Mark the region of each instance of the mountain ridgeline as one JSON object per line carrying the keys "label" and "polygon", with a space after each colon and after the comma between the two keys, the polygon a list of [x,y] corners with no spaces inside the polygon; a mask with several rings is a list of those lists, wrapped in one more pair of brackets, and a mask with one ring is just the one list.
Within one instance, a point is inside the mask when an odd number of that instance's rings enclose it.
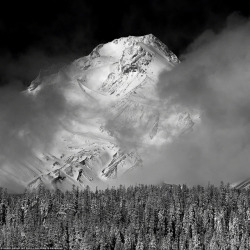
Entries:
{"label": "mountain ridgeline", "polygon": [[[60,96],[60,102],[55,98],[51,105],[55,106],[63,103],[63,109],[57,111],[63,113],[57,121],[57,125],[50,139],[49,145],[45,147],[38,144],[32,145],[32,153],[26,158],[2,168],[6,170],[13,180],[30,189],[37,189],[41,184],[53,189],[71,190],[73,184],[81,189],[88,186],[106,185],[111,180],[119,178],[136,169],[143,167],[142,152],[149,146],[159,146],[166,143],[170,143],[177,137],[191,130],[198,122],[198,114],[182,107],[162,105],[156,89],[158,78],[162,71],[169,71],[181,61],[160,41],[152,35],[121,38],[105,44],[97,46],[89,55],[76,60],[56,72],[40,74],[22,94],[35,102],[52,93],[56,93],[56,97]],[[23,137],[32,137],[32,133],[28,131],[20,131]],[[53,116],[48,123],[55,124]],[[46,112],[50,111],[48,107]]]}

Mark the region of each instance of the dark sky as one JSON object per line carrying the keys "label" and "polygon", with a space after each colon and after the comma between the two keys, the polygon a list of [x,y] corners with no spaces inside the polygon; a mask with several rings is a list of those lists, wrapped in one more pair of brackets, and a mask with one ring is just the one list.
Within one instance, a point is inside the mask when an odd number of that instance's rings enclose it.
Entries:
{"label": "dark sky", "polygon": [[[36,75],[39,68],[47,66],[51,63],[70,60],[87,54],[98,44],[107,42],[122,36],[153,34],[169,46],[172,51],[178,55],[185,51],[186,47],[200,34],[207,29],[220,30],[223,26],[228,16],[234,12],[238,12],[242,16],[248,17],[250,13],[250,1],[233,1],[235,2],[215,0],[136,0],[116,1],[76,0],[24,1],[18,1],[8,0],[0,9],[0,51],[1,55],[0,66],[0,83],[3,84],[20,77],[21,81],[28,81]],[[21,73],[25,67],[29,69],[27,74]],[[12,73],[16,69],[19,74]]]}

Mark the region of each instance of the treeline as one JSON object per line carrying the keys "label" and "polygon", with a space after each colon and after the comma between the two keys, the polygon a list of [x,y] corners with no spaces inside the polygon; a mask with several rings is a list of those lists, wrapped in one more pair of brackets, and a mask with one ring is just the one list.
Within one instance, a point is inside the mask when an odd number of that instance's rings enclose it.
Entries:
{"label": "treeline", "polygon": [[209,185],[205,187],[200,186],[189,188],[185,186],[157,185],[144,185],[114,188],[92,191],[88,188],[82,191],[75,189],[64,193],[58,190],[52,192],[41,186],[37,192],[26,192],[21,195],[10,194],[4,189],[0,189],[0,248],[20,247],[25,248],[42,248],[46,247],[68,249],[86,249],[90,250],[97,249],[113,249],[117,250],[142,249],[210,249],[214,250],[219,249],[250,249],[250,191],[233,189],[222,183],[220,187],[216,187]]}

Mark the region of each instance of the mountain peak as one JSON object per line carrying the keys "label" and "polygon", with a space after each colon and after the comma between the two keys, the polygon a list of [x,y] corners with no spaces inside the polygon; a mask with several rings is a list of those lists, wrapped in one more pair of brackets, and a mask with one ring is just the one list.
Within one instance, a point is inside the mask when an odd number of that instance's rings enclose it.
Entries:
{"label": "mountain peak", "polygon": [[[107,43],[99,45],[87,56],[82,57],[74,61],[69,65],[56,72],[41,74],[32,82],[25,94],[34,96],[34,101],[40,94],[40,90],[44,88],[43,95],[53,87],[53,91],[59,90],[66,102],[75,105],[79,111],[75,116],[64,117],[64,126],[59,128],[53,140],[54,147],[47,152],[36,152],[34,156],[34,162],[29,162],[23,171],[19,171],[18,175],[31,189],[41,185],[46,185],[52,188],[59,188],[63,190],[70,189],[73,184],[82,187],[100,184],[121,176],[134,169],[143,166],[143,160],[140,153],[149,145],[160,145],[164,143],[171,143],[174,139],[192,128],[195,123],[193,114],[179,107],[163,107],[156,90],[158,78],[162,71],[169,71],[179,63],[177,56],[169,50],[167,46],[154,36],[150,34],[143,36],[132,36],[120,38]],[[128,129],[138,131],[140,135],[139,151],[136,147],[123,148],[119,141],[125,139],[128,144],[134,138],[123,138],[122,131]],[[99,110],[86,118],[86,107],[96,106]],[[26,178],[27,170],[33,178]]]}
{"label": "mountain peak", "polygon": [[137,46],[139,47],[144,44],[145,45],[158,50],[159,52],[164,54],[169,60],[170,61],[174,63],[178,63],[179,61],[177,57],[173,52],[169,50],[167,46],[158,39],[158,38],[151,34],[147,34],[149,35],[141,36],[132,36],[124,37],[117,39],[114,40],[108,43],[99,45],[90,53],[91,58],[93,58],[101,56],[108,56],[117,57],[121,58],[122,55],[126,49]]}
{"label": "mountain peak", "polygon": [[[78,80],[86,86],[85,82],[88,82],[87,87],[104,95],[109,95],[120,96],[126,94],[137,86],[139,82],[130,81],[136,77],[141,79],[140,82],[146,77],[154,79],[158,78],[159,75],[162,70],[171,70],[179,61],[176,55],[168,49],[166,45],[164,44],[154,36],[151,33],[150,35],[135,37],[137,36],[132,36],[116,39],[111,42],[97,46],[88,56],[77,59],[73,63],[74,67],[80,71],[78,72],[84,72],[88,71],[88,75],[79,73]],[[98,68],[100,72],[100,82],[98,79],[96,69],[95,72],[95,76],[92,76],[91,71]],[[90,80],[94,78],[94,82]]]}

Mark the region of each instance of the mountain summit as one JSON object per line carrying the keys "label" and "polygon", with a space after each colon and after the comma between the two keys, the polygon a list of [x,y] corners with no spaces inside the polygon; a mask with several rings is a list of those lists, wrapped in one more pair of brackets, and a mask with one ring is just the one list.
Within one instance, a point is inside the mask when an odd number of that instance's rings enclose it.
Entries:
{"label": "mountain summit", "polygon": [[59,91],[65,103],[67,110],[67,105],[74,108],[66,112],[57,130],[50,146],[45,149],[34,149],[33,154],[27,161],[13,171],[11,171],[11,175],[30,189],[36,188],[40,185],[45,185],[51,188],[58,188],[64,190],[71,189],[72,184],[81,188],[87,185],[94,186],[109,182],[109,179],[117,179],[136,168],[144,166],[140,153],[148,145],[160,145],[164,143],[171,143],[174,139],[192,128],[198,116],[180,107],[167,106],[163,105],[156,92],[158,78],[162,71],[169,71],[180,62],[176,55],[168,49],[166,45],[152,35],[137,37],[131,36],[114,40],[108,43],[97,46],[89,55],[78,59],[55,73],[39,75],[31,84],[24,94],[36,100],[41,93],[45,94],[54,91]]}

